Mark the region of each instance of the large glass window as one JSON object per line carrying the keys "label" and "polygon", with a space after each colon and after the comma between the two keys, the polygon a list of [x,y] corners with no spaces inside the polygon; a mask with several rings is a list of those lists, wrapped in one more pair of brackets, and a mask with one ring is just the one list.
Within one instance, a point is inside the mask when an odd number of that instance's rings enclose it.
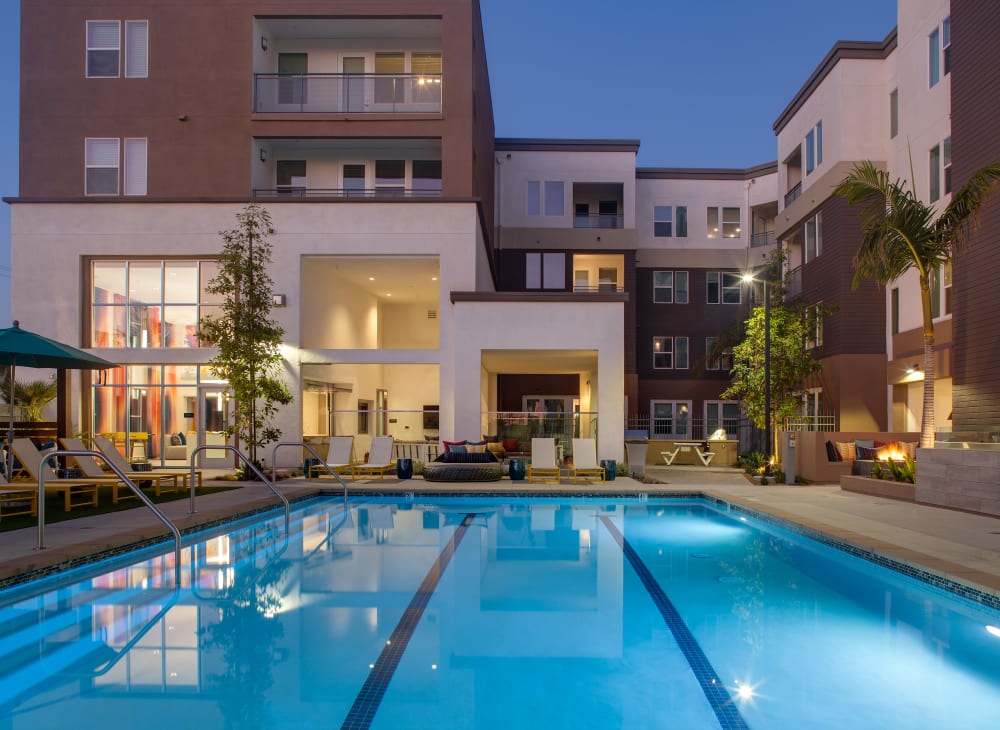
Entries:
{"label": "large glass window", "polygon": [[104,261],[93,261],[91,267],[92,288],[92,314],[90,346],[104,348],[190,348],[208,345],[199,341],[199,321],[201,317],[218,311],[219,297],[207,295],[205,288],[218,271],[218,263],[205,261],[162,261],[158,260]]}
{"label": "large glass window", "polygon": [[530,252],[525,254],[525,268],[526,272],[525,289],[551,289],[564,290],[566,286],[566,265],[564,253],[538,253]]}
{"label": "large glass window", "polygon": [[405,72],[405,53],[401,52],[375,53],[374,70],[376,75],[374,90],[375,103],[380,104],[394,104],[403,103],[405,96],[405,86],[402,76]]}
{"label": "large glass window", "polygon": [[441,81],[442,65],[441,54],[437,52],[413,52],[411,58],[411,71],[414,76],[413,99],[414,103],[439,103],[441,98]]}
{"label": "large glass window", "polygon": [[691,401],[653,401],[651,404],[652,438],[690,438],[690,421]]}
{"label": "large glass window", "polygon": [[705,401],[705,437],[709,438],[720,429],[724,430],[727,437],[734,438],[738,437],[740,414],[738,401]]}

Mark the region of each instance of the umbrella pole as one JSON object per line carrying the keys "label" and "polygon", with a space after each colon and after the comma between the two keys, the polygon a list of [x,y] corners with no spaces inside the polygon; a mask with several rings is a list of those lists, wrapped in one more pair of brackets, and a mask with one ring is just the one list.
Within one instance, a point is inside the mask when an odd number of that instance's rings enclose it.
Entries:
{"label": "umbrella pole", "polygon": [[13,463],[12,446],[14,430],[14,395],[15,367],[16,357],[15,355],[9,368],[9,422],[7,444],[6,457],[4,466],[7,480],[10,481],[13,479]]}

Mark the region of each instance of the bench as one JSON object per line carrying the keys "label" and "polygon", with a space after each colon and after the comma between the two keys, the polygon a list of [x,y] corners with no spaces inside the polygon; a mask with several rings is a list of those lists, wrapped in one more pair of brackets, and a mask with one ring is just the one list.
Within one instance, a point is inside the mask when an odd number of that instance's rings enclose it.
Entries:
{"label": "bench", "polygon": [[662,451],[660,452],[665,461],[666,465],[672,465],[674,461],[681,452],[691,451],[697,456],[704,466],[709,466],[716,453],[702,449],[707,449],[707,442],[703,441],[674,441],[674,451]]}

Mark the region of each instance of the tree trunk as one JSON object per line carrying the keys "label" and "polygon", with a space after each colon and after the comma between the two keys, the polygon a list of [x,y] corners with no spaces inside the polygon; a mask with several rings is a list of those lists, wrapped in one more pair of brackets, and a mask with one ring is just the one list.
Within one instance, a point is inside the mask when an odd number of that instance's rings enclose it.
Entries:
{"label": "tree trunk", "polygon": [[934,329],[931,305],[929,281],[927,274],[921,274],[919,280],[920,285],[923,320],[924,377],[923,386],[923,396],[921,424],[920,446],[926,448],[934,448],[936,426],[935,422],[934,377]]}

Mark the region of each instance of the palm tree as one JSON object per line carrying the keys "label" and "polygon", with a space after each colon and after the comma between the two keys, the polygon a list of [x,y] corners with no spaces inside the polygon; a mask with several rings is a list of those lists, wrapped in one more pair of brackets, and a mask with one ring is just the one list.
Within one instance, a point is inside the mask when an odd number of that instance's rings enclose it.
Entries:
{"label": "palm tree", "polygon": [[853,289],[864,279],[872,278],[883,288],[912,268],[918,272],[922,306],[924,359],[924,383],[920,445],[933,448],[935,436],[934,397],[934,331],[930,290],[930,276],[965,246],[977,226],[981,206],[1000,177],[1000,162],[978,170],[961,189],[953,193],[951,202],[939,216],[935,207],[923,203],[899,180],[892,181],[886,171],[878,169],[871,161],[864,161],[856,165],[834,191],[852,204],[866,204],[866,211],[861,215],[862,240],[854,259]]}

